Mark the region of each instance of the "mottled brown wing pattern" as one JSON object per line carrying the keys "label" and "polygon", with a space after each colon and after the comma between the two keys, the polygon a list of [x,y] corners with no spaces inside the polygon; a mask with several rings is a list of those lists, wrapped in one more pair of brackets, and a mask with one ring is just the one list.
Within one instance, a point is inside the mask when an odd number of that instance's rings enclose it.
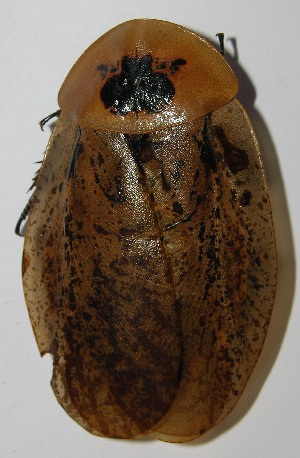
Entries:
{"label": "mottled brown wing pattern", "polygon": [[64,310],[65,316],[60,330],[61,338],[56,342],[65,358],[64,364],[69,373],[66,380],[66,386],[79,414],[87,421],[90,426],[106,436],[121,437],[131,437],[142,433],[160,419],[169,408],[178,388],[182,357],[180,320],[174,289],[168,282],[169,270],[153,222],[151,206],[138,179],[138,170],[132,158],[124,135],[83,130],[80,140],[82,152],[77,159],[75,176],[69,181],[66,222],[65,269],[69,274],[68,280],[62,282]]}
{"label": "mottled brown wing pattern", "polygon": [[27,230],[24,257],[24,281],[28,307],[41,353],[50,352],[54,355],[53,389],[60,403],[73,418],[92,433],[112,437],[133,437],[147,432],[162,440],[183,441],[196,437],[221,420],[236,403],[256,363],[265,335],[273,301],[275,284],[275,254],[273,230],[265,180],[256,141],[239,102],[234,101],[212,114],[192,122],[148,134],[133,135],[79,128],[61,116],[50,144],[38,181]]}
{"label": "mottled brown wing pattern", "polygon": [[176,398],[170,410],[152,434],[159,439],[173,441],[187,441],[201,434],[225,417],[237,402],[255,365],[263,344],[268,326],[275,294],[276,276],[276,254],[271,213],[265,178],[255,136],[243,108],[235,100],[205,119],[208,127],[203,126],[195,139],[200,151],[200,176],[205,177],[206,188],[196,212],[189,221],[165,231],[166,246],[172,247],[172,263],[182,307],[181,312],[184,348],[184,363],[181,384]]}
{"label": "mottled brown wing pattern", "polygon": [[[168,409],[176,394],[182,364],[181,327],[174,285],[169,285],[170,271],[153,221],[152,206],[144,192],[145,185],[139,182],[138,169],[130,155],[129,147],[124,135],[91,131],[82,134],[77,142],[73,142],[69,156],[69,167],[63,170],[67,188],[63,196],[55,195],[65,203],[54,206],[50,198],[41,204],[47,207],[51,216],[44,225],[31,218],[28,225],[26,254],[31,250],[31,264],[40,274],[39,284],[46,284],[48,296],[43,318],[52,334],[47,350],[54,354],[54,374],[52,386],[60,402],[72,417],[92,432],[105,436],[130,437],[141,434],[161,418]],[[40,210],[40,197],[45,191],[42,169],[35,197],[36,211]],[[31,315],[40,314],[33,301]],[[37,243],[43,233],[43,246],[37,249]],[[37,324],[37,333],[44,333]],[[49,175],[46,159],[44,169]],[[29,289],[28,296],[37,292]],[[41,259],[44,267],[39,269]],[[56,215],[61,218],[58,225]]]}

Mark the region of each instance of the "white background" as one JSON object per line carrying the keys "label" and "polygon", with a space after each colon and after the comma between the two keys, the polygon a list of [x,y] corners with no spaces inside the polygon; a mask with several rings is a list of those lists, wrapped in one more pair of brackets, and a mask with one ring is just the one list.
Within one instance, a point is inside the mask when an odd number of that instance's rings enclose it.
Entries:
{"label": "white background", "polygon": [[[0,0],[0,62],[1,70],[0,123],[1,135],[0,166],[1,180],[0,233],[1,237],[0,292],[1,307],[0,334],[0,457],[49,458],[173,457],[220,457],[224,458],[259,457],[287,458],[300,456],[300,337],[299,288],[296,279],[295,259],[299,259],[300,185],[300,151],[298,134],[300,130],[300,74],[299,43],[300,3],[296,0],[226,0],[222,1],[206,0],[96,0]],[[40,358],[32,333],[22,292],[20,269],[23,240],[13,235],[15,223],[28,198],[25,194],[36,167],[33,162],[39,160],[48,140],[49,128],[42,134],[36,122],[57,109],[56,96],[64,77],[80,54],[99,36],[115,25],[129,19],[143,17],[163,19],[184,25],[213,40],[216,32],[224,31],[227,37],[236,37],[239,59],[233,66],[240,80],[240,98],[249,112],[260,140],[269,179],[279,251],[279,287],[273,320],[261,359],[238,406],[225,421],[200,439],[185,445],[169,444],[153,440],[120,441],[94,437],[74,423],[57,403],[49,385],[51,374],[50,357]],[[231,41],[225,41],[229,54],[233,53]]]}

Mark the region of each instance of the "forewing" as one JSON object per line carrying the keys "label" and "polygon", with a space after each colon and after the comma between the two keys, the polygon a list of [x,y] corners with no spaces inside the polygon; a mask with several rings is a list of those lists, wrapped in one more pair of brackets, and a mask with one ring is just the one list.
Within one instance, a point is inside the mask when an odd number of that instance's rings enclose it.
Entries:
{"label": "forewing", "polygon": [[[194,211],[183,211],[182,223],[166,228],[164,234],[166,245],[171,252],[170,257],[182,307],[181,312],[184,348],[184,363],[182,380],[176,399],[171,408],[152,435],[160,439],[170,441],[186,441],[198,436],[217,423],[226,416],[237,402],[254,368],[262,348],[271,315],[276,285],[276,252],[271,211],[265,175],[256,139],[246,113],[239,103],[235,100],[206,118],[203,124],[192,135],[200,153],[199,165],[195,167],[198,182],[193,189],[193,194],[199,192]],[[191,142],[190,152],[195,150]]]}
{"label": "forewing", "polygon": [[[60,139],[66,136],[57,128],[39,178],[27,234],[24,258],[30,259],[24,277],[27,301],[41,353],[50,352],[54,358],[53,389],[60,403],[73,418],[92,433],[112,437],[132,437],[143,433],[155,424],[169,409],[178,389],[182,359],[181,325],[174,285],[170,281],[170,268],[155,220],[153,206],[132,155],[126,137],[122,134],[99,132],[73,126],[68,126],[72,132],[70,144],[60,145]],[[62,178],[62,191],[57,195],[53,182],[58,188]]]}

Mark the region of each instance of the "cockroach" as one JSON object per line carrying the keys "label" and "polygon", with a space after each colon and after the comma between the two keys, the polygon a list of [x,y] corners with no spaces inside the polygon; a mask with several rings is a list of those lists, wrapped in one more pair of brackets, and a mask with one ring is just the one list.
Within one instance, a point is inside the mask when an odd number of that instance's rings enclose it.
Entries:
{"label": "cockroach", "polygon": [[236,77],[221,54],[203,38],[181,26],[160,20],[138,19],[118,25],[93,43],[74,65],[60,89],[58,118],[34,184],[34,192],[17,225],[18,233],[28,213],[23,259],[23,276],[25,296],[33,329],[41,355],[49,352],[53,357],[52,388],[59,402],[69,415],[92,434],[106,437],[132,438],[145,434],[169,442],[190,441],[220,422],[236,405],[255,366],[263,345],[271,315],[276,285],[276,250],[267,184],[257,140],[245,110],[235,98],[238,88]]}

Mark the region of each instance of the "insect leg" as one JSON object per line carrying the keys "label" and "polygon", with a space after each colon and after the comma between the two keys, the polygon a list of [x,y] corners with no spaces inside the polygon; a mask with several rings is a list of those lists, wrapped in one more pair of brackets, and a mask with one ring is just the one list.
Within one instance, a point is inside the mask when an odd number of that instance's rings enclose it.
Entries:
{"label": "insect leg", "polygon": [[224,33],[217,33],[216,36],[217,36],[219,40],[220,49],[220,53],[223,57],[224,55]]}
{"label": "insect leg", "polygon": [[43,130],[44,125],[50,120],[55,117],[58,117],[60,115],[61,111],[62,110],[57,110],[57,111],[49,115],[40,121],[39,123],[41,130]]}
{"label": "insect leg", "polygon": [[22,224],[26,219],[30,211],[32,200],[32,195],[22,212],[17,222],[15,229],[15,234],[22,237],[25,235],[24,228],[25,227],[21,228]]}

